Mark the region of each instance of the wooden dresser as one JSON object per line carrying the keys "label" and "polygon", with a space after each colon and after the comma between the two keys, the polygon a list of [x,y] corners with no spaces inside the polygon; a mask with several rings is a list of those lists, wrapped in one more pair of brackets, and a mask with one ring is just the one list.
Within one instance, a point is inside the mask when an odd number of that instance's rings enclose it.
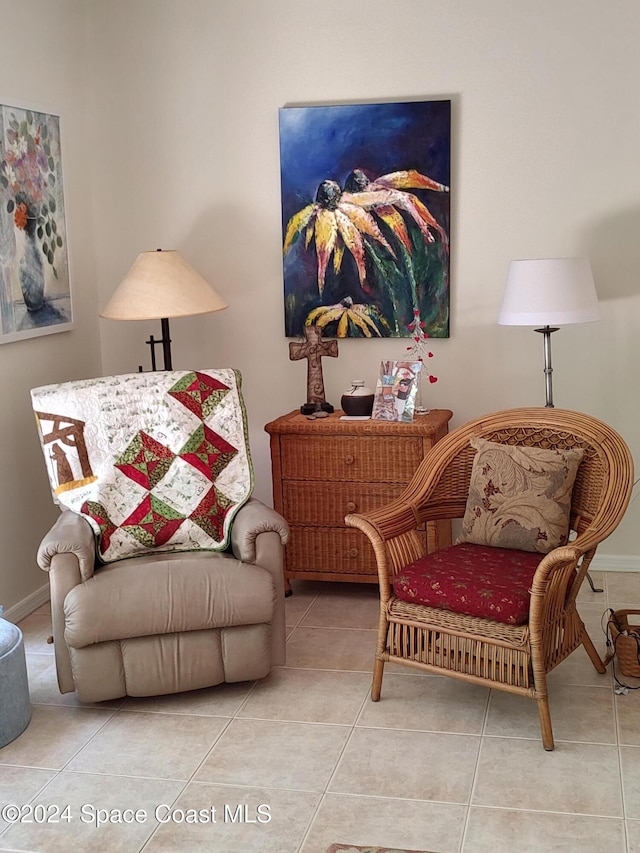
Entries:
{"label": "wooden dresser", "polygon": [[[433,410],[428,414],[416,416],[412,423],[400,423],[375,420],[340,420],[341,410],[327,417],[310,420],[295,410],[266,425],[265,430],[270,433],[274,508],[287,519],[291,527],[291,538],[285,549],[285,582],[293,579],[377,582],[377,569],[371,545],[360,531],[344,526],[344,518],[347,513],[365,512],[382,506],[400,494],[428,450],[447,433],[452,412],[448,410]],[[428,523],[425,533],[429,552],[451,544],[450,521]]]}

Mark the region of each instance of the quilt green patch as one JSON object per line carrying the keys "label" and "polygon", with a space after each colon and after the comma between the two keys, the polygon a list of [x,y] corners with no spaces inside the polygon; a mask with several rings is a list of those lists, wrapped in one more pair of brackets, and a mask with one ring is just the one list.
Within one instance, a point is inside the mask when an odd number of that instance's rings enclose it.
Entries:
{"label": "quilt green patch", "polygon": [[175,457],[174,453],[142,431],[140,431],[125,451],[114,463],[121,471],[147,489],[152,489],[165,476]]}

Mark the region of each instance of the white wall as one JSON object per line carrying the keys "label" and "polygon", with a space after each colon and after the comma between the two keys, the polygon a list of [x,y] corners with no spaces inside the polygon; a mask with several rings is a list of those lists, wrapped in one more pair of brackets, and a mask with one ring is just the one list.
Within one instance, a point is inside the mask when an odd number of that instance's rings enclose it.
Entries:
{"label": "white wall", "polygon": [[70,271],[77,328],[72,331],[5,344],[0,349],[0,546],[0,604],[11,607],[49,584],[46,576],[34,562],[38,544],[57,514],[50,496],[28,390],[43,384],[94,375],[101,370],[96,313],[95,266],[89,204],[91,195],[85,97],[86,72],[84,5],[80,0],[23,0],[19,3],[0,0],[0,30],[3,39],[0,54],[0,103],[28,107],[60,115],[66,217],[69,237]]}
{"label": "white wall", "polygon": [[[640,81],[640,57],[636,44],[640,15],[637,0],[539,0],[535,4],[510,0],[394,0],[113,0],[83,4],[78,0],[29,1],[18,5],[1,0],[4,45],[0,57],[0,80],[10,82],[13,96],[61,111],[75,293],[79,299],[78,332],[4,346],[0,351],[0,373],[12,399],[12,411],[1,415],[9,488],[2,493],[3,567],[9,555],[11,581],[0,593],[10,600],[40,581],[31,556],[50,508],[42,464],[31,456],[35,441],[25,392],[31,385],[81,375],[129,371],[149,362],[145,341],[155,324],[99,321],[102,367],[95,348],[96,316],[140,250],[177,247],[230,303],[226,312],[172,322],[174,367],[238,366],[243,372],[260,497],[270,501],[270,467],[264,423],[305,401],[305,365],[290,362],[283,327],[278,108],[287,105],[451,97],[453,103],[451,339],[432,341],[439,383],[431,387],[430,405],[455,411],[453,425],[497,408],[544,403],[541,338],[527,329],[499,327],[496,321],[509,259],[586,254],[591,258],[604,313],[602,323],[561,329],[553,338],[555,404],[592,413],[617,427],[640,459],[639,388],[640,120],[633,95]],[[380,360],[404,353],[402,341],[340,341],[340,357],[324,360],[327,398],[335,404],[354,375],[374,383]],[[638,502],[601,551],[619,557],[640,555]],[[90,94],[87,110],[81,105],[85,80]],[[35,513],[36,524],[25,527],[22,519]],[[96,263],[97,299],[91,296]],[[83,8],[89,21],[84,43]]]}
{"label": "white wall", "polygon": [[[173,322],[175,366],[236,365],[243,371],[261,498],[270,498],[268,446],[263,424],[305,401],[305,365],[290,362],[283,327],[278,125],[278,108],[284,105],[451,97],[453,101],[451,339],[432,341],[439,383],[431,387],[431,406],[455,410],[454,424],[499,407],[545,404],[541,337],[526,329],[496,325],[508,261],[515,257],[590,256],[604,312],[602,323],[564,328],[553,337],[555,404],[594,413],[619,429],[639,456],[638,352],[640,241],[640,119],[632,94],[640,81],[640,55],[635,42],[640,25],[640,6],[633,0],[540,0],[536,4],[506,0],[453,0],[444,4],[426,0],[237,0],[230,2],[155,0],[116,0],[91,6],[89,51],[93,68],[96,229],[100,300],[103,305],[139,250],[178,247],[230,303],[225,313]],[[380,360],[405,352],[401,341],[341,341],[339,359],[324,359],[327,396],[335,405],[354,375],[374,383]],[[132,370],[148,359],[143,342],[153,327],[101,321],[104,372]],[[624,524],[601,550],[616,555],[640,554],[637,504],[633,505]]]}

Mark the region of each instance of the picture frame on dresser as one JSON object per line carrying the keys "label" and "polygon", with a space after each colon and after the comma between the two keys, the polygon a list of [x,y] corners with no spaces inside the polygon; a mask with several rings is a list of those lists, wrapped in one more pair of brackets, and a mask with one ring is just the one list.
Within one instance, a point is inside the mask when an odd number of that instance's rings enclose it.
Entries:
{"label": "picture frame on dresser", "polygon": [[400,361],[394,360],[381,362],[379,375],[376,386],[372,415],[372,419],[408,422],[413,420],[419,378],[422,365],[422,359]]}
{"label": "picture frame on dresser", "polygon": [[[340,409],[324,418],[310,420],[296,410],[280,417],[264,426],[270,436],[274,508],[286,518],[291,528],[290,540],[285,549],[284,572],[287,595],[291,592],[290,580],[325,580],[343,582],[378,583],[377,568],[373,550],[362,532],[344,525],[344,515],[355,512],[367,512],[383,506],[401,494],[427,451],[447,433],[452,411],[434,409],[408,423],[379,420],[343,420]],[[427,550],[431,552],[452,544],[450,521],[435,521],[427,523],[422,532]]]}

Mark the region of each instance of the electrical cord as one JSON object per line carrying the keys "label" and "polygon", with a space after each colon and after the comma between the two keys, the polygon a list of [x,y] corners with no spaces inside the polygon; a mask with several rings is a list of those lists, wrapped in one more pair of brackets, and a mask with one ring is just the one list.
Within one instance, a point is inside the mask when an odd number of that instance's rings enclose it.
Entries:
{"label": "electrical cord", "polygon": [[[636,649],[639,666],[640,666],[640,633],[635,630],[629,630],[620,622],[616,616],[615,612],[610,608],[604,612],[601,621],[601,626],[606,638],[606,645],[612,668],[612,672],[614,680],[618,686],[614,689],[617,694],[626,694],[630,690],[636,690],[640,689],[640,684],[633,686],[620,681],[616,674],[615,668],[617,645],[621,638],[634,640],[636,644]],[[616,636],[612,636],[611,626],[613,625],[616,630]],[[606,626],[604,622],[606,616]]]}

